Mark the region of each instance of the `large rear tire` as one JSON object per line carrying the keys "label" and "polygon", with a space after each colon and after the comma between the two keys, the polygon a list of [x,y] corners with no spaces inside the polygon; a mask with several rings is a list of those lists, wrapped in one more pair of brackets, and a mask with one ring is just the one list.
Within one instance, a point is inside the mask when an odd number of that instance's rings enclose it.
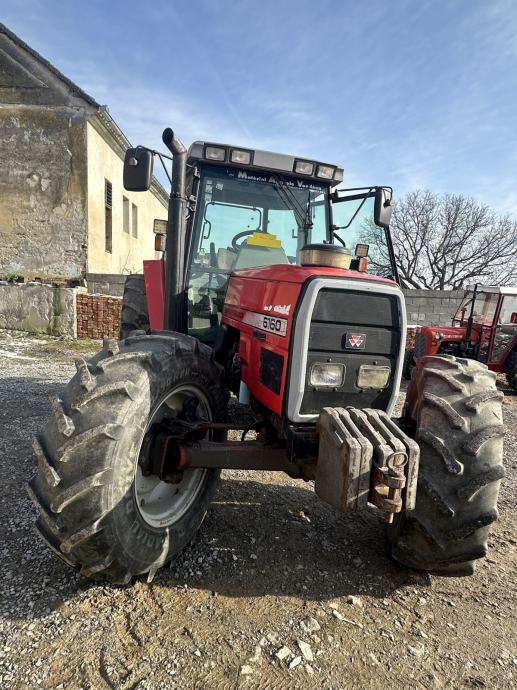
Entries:
{"label": "large rear tire", "polygon": [[107,341],[103,350],[89,362],[77,360],[77,372],[59,399],[54,400],[53,411],[46,430],[34,443],[38,464],[37,474],[29,485],[29,493],[38,511],[37,530],[51,549],[86,576],[103,577],[115,583],[127,583],[135,575],[147,573],[151,580],[158,568],[170,560],[188,543],[203,521],[219,475],[217,470],[186,470],[179,484],[166,484],[154,476],[143,477],[138,461],[146,429],[160,417],[188,414],[187,420],[194,418],[222,421],[226,414],[227,395],[223,385],[222,370],[213,360],[212,351],[189,336],[156,334],[132,337],[123,342]]}
{"label": "large rear tire", "polygon": [[128,337],[135,331],[148,331],[150,327],[144,275],[133,274],[127,276],[124,288],[121,313],[120,340]]}
{"label": "large rear tire", "polygon": [[496,389],[495,375],[479,362],[448,356],[428,356],[419,360],[413,372],[407,395],[406,416],[421,450],[416,506],[414,510],[397,516],[389,531],[392,557],[406,566],[443,575],[468,575],[473,573],[475,560],[486,556],[489,526],[497,517],[497,499],[500,481],[504,474],[502,460],[504,428],[502,424],[502,393]]}

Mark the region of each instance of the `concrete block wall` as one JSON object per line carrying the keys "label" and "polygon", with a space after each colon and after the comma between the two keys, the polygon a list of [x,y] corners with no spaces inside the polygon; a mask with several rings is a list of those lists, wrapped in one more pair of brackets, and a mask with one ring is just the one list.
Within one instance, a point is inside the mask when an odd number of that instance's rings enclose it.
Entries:
{"label": "concrete block wall", "polygon": [[91,273],[86,274],[87,289],[89,294],[96,294],[98,293],[106,295],[122,297],[125,283],[127,275],[123,274],[113,274]]}
{"label": "concrete block wall", "polygon": [[450,325],[452,316],[460,303],[463,296],[463,290],[450,291],[430,290],[424,290],[417,289],[413,290],[404,290],[404,294],[406,303],[407,319],[408,325]]}

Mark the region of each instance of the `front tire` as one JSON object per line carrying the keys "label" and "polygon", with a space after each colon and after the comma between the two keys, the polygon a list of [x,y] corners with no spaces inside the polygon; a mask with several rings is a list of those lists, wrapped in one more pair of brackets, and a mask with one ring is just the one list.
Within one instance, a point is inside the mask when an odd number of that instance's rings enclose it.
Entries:
{"label": "front tire", "polygon": [[37,474],[29,485],[29,493],[38,511],[37,530],[50,548],[86,576],[103,577],[115,583],[127,583],[134,575],[147,574],[151,580],[158,568],[172,559],[191,539],[202,523],[219,475],[217,470],[186,470],[176,492],[156,477],[142,477],[138,460],[145,432],[156,416],[182,415],[185,406],[196,411],[196,418],[220,421],[225,419],[227,398],[222,379],[222,370],[213,360],[212,351],[191,337],[178,334],[130,337],[125,342],[107,341],[103,350],[88,362],[77,360],[77,372],[66,388],[61,398],[54,401],[52,415],[45,431],[34,443],[38,464]]}
{"label": "front tire", "polygon": [[489,526],[497,517],[497,499],[500,481],[504,474],[502,462],[504,428],[502,424],[502,394],[495,386],[496,375],[479,362],[448,356],[428,356],[419,360],[413,372],[407,395],[406,416],[421,450],[416,506],[414,510],[398,515],[388,532],[393,558],[406,566],[443,575],[468,575],[473,573],[475,560],[486,556]]}

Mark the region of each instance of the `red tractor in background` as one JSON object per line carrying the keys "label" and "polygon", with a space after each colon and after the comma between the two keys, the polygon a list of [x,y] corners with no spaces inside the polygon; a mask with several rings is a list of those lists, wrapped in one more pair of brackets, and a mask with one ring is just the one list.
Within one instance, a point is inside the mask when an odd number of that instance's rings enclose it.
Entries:
{"label": "red tractor in background", "polygon": [[[293,156],[208,142],[194,142],[188,151],[169,128],[162,137],[172,156],[171,192],[166,235],[157,234],[157,249],[165,249],[164,258],[144,262],[144,276],[129,276],[124,293],[121,340],[107,339],[101,352],[88,361],[77,359],[77,372],[54,404],[48,425],[33,443],[39,468],[27,488],[38,512],[36,529],[51,549],[84,575],[124,583],[143,573],[149,580],[188,543],[202,523],[222,469],[273,470],[313,483],[317,495],[339,511],[376,510],[387,523],[391,555],[403,565],[446,575],[471,574],[475,560],[486,554],[489,525],[494,521],[502,466],[502,397],[495,387],[495,376],[481,363],[448,355],[422,358],[414,370],[402,419],[389,417],[398,398],[406,340],[406,312],[390,238],[391,188],[374,186],[357,189],[336,189],[344,174],[341,167]],[[150,188],[155,152],[139,146],[126,152],[123,185],[134,192]],[[381,276],[368,274],[368,257],[378,265],[387,257]]]}
{"label": "red tractor in background", "polygon": [[461,303],[453,317],[451,326],[429,326],[419,327],[415,335],[415,348],[407,351],[404,368],[404,377],[409,380],[415,363],[426,356],[447,354],[476,360],[485,363],[491,371],[506,374],[508,385],[517,393],[517,287],[487,286],[477,284],[467,288]]}

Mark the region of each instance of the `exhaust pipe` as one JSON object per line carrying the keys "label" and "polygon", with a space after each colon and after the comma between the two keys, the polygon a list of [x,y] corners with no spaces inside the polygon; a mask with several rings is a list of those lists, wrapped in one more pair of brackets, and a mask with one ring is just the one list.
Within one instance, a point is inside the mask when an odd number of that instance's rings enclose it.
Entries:
{"label": "exhaust pipe", "polygon": [[162,135],[162,141],[173,155],[172,172],[172,181],[168,212],[168,221],[166,241],[165,280],[165,302],[164,325],[165,329],[183,333],[187,333],[187,314],[185,292],[185,222],[187,200],[186,195],[186,169],[187,149],[175,135],[171,128],[166,128]]}

